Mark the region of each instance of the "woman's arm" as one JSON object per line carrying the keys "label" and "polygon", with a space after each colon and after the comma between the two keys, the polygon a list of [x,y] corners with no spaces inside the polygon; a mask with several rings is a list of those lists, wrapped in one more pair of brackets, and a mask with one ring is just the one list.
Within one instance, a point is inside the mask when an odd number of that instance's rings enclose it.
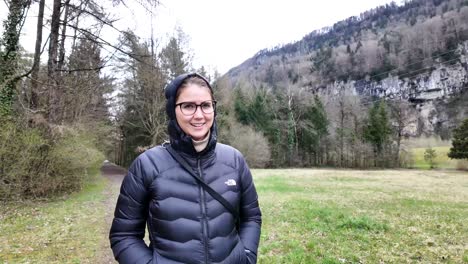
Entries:
{"label": "woman's arm", "polygon": [[241,168],[241,178],[242,184],[240,210],[240,227],[239,231],[240,237],[244,245],[248,259],[250,264],[256,263],[257,251],[259,243],[261,228],[261,212],[259,207],[257,194],[250,170],[244,159],[242,157],[240,162]]}
{"label": "woman's arm", "polygon": [[149,263],[152,259],[152,252],[148,247],[143,240],[145,233],[145,226],[148,213],[148,192],[144,182],[142,163],[141,159],[143,154],[138,159],[134,161],[122,183],[115,211],[112,225],[109,236],[112,250],[116,260],[120,263]]}

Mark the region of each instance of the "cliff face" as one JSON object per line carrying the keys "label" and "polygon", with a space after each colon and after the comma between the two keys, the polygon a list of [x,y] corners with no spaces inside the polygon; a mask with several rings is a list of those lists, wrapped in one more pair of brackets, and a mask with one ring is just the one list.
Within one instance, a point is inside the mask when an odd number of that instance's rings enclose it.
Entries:
{"label": "cliff face", "polygon": [[460,121],[468,116],[468,42],[464,42],[464,44],[459,46],[460,59],[455,63],[451,65],[445,65],[441,63],[431,70],[431,71],[402,79],[397,76],[390,76],[380,81],[368,81],[364,80],[344,82],[335,82],[319,89],[319,93],[332,94],[337,94],[341,89],[351,90],[354,94],[370,98],[405,99],[412,103],[414,107],[418,110],[419,116],[415,117],[416,122],[408,127],[408,134],[414,136],[418,136],[422,134],[438,134],[444,138],[449,137],[450,132],[456,125]]}

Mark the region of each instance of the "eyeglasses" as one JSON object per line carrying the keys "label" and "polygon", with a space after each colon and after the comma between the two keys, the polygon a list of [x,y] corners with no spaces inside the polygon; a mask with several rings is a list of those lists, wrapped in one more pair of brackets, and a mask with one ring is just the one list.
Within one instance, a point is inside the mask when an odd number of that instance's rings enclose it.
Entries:
{"label": "eyeglasses", "polygon": [[182,113],[183,114],[188,116],[196,113],[198,107],[200,107],[201,111],[205,114],[210,114],[214,112],[216,107],[216,102],[215,100],[211,100],[209,101],[205,101],[200,104],[197,104],[193,102],[182,102],[175,105],[176,107],[179,106]]}

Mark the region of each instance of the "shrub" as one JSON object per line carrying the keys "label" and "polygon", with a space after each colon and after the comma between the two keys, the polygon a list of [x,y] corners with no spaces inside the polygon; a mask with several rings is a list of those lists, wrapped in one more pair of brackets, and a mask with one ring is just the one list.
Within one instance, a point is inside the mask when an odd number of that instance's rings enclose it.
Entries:
{"label": "shrub", "polygon": [[[91,133],[84,130],[80,127],[64,127],[56,142],[49,152],[47,165],[49,172],[52,177],[47,181],[51,192],[55,192],[62,193],[80,189],[86,180],[88,180],[90,175],[89,171],[98,168],[104,159],[103,154],[95,147],[98,145],[94,137]],[[43,185],[42,190],[48,188]]]}
{"label": "shrub", "polygon": [[63,126],[54,128],[54,140],[46,139],[38,130],[20,126],[13,122],[9,121],[3,123],[0,129],[0,200],[19,198],[23,199],[52,196],[67,193],[81,189],[83,185],[90,175],[89,171],[98,168],[104,157],[96,148],[97,143],[94,135],[78,127],[67,127]]}
{"label": "shrub", "polygon": [[250,167],[255,168],[261,168],[265,167],[269,163],[271,154],[267,139],[260,132],[256,132],[253,128],[239,124],[231,126],[230,132],[230,141],[233,147],[237,148],[244,156],[248,163]]}
{"label": "shrub", "polygon": [[430,147],[429,147],[425,150],[424,155],[424,160],[428,163],[429,163],[431,170],[433,167],[434,169],[436,164],[435,160],[437,156],[437,154],[435,150]]}
{"label": "shrub", "polygon": [[44,154],[49,147],[46,140],[40,136],[39,131],[32,129],[20,129],[14,122],[8,121],[3,121],[0,130],[0,199],[5,199],[27,193],[31,186],[35,183],[32,182],[36,180],[39,169],[39,165],[45,158]]}

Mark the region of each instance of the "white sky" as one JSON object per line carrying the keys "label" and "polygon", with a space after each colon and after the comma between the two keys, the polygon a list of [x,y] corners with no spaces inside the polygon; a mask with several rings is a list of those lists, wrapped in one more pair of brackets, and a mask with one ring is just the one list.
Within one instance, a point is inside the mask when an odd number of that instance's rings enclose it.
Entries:
{"label": "white sky", "polygon": [[[331,26],[336,22],[386,3],[390,4],[391,0],[329,0],[322,1],[292,0],[284,1],[268,0],[161,0],[161,5],[156,8],[154,22],[154,31],[156,35],[163,37],[174,34],[174,30],[178,25],[190,38],[189,45],[194,55],[194,66],[197,68],[203,65],[211,71],[216,69],[222,74],[246,60],[262,49],[297,41],[314,30],[327,26]],[[122,19],[116,24],[119,29],[131,28],[144,38],[150,38],[150,15],[146,12],[140,11],[135,7],[133,13],[127,10],[117,9],[111,10]],[[21,44],[28,50],[33,50],[35,35],[35,17],[37,8],[32,8],[28,14],[31,26],[27,25],[23,31],[24,35]],[[7,14],[4,1],[0,1],[0,20],[4,20]],[[52,6],[51,1],[46,1],[46,6]],[[115,35],[113,43],[118,39]],[[131,0],[126,1],[131,4]]]}

